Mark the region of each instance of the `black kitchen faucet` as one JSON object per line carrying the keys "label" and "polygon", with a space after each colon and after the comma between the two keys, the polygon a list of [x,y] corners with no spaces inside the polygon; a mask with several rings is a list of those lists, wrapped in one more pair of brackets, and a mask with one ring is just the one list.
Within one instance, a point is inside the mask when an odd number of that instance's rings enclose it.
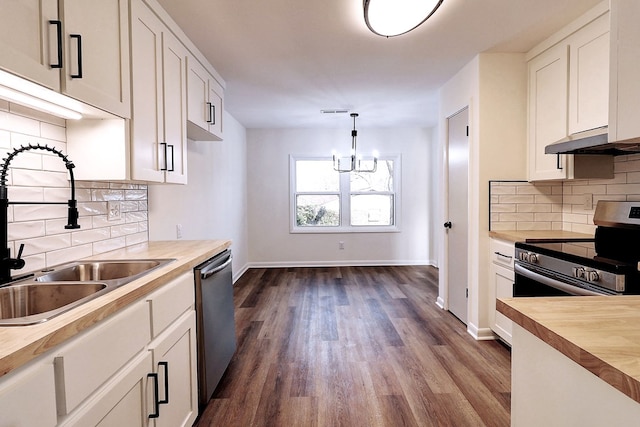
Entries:
{"label": "black kitchen faucet", "polygon": [[[31,144],[17,148],[4,159],[0,171],[0,285],[11,281],[11,270],[15,270],[23,268],[25,263],[21,256],[25,244],[21,244],[16,258],[11,258],[10,249],[8,246],[8,205],[13,204],[68,204],[68,220],[65,229],[79,229],[78,218],[77,202],[75,198],[75,182],[73,172],[74,165],[65,154],[54,148],[46,145],[34,144]],[[69,202],[10,202],[8,198],[6,181],[9,164],[19,153],[34,149],[38,149],[52,152],[58,155],[64,162],[70,176],[71,196]]]}

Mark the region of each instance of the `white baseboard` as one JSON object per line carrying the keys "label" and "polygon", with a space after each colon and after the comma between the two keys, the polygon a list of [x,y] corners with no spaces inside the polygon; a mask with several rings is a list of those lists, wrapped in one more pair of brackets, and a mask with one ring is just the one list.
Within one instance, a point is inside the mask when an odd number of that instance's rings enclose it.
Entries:
{"label": "white baseboard", "polygon": [[467,331],[474,339],[479,340],[495,340],[497,337],[490,328],[479,328],[475,325],[470,322],[467,326]]}
{"label": "white baseboard", "polygon": [[436,305],[442,309],[444,310],[445,309],[444,300],[441,296],[438,296],[436,301]]}
{"label": "white baseboard", "polygon": [[429,261],[425,260],[351,260],[337,261],[289,261],[267,262],[252,262],[248,264],[248,268],[279,268],[302,267],[331,267],[364,266],[396,266],[419,265],[431,265]]}

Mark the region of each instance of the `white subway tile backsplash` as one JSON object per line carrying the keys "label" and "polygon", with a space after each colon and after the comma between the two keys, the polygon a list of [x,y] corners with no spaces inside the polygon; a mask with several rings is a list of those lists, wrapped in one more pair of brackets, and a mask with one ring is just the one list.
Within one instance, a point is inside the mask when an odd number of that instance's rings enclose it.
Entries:
{"label": "white subway tile backsplash", "polygon": [[105,227],[105,228],[90,229],[86,230],[76,231],[71,234],[72,238],[71,242],[74,245],[81,245],[87,243],[92,243],[97,241],[104,240],[108,239],[112,237],[109,228]]}
{"label": "white subway tile backsplash", "polygon": [[44,138],[64,142],[66,142],[66,129],[64,124],[60,125],[56,125],[44,122],[41,122],[40,131],[40,137]]}
{"label": "white subway tile backsplash", "polygon": [[39,187],[24,187],[8,186],[7,191],[8,197],[10,201],[38,202],[44,201],[43,194],[43,188]]}
{"label": "white subway tile backsplash", "polygon": [[71,246],[69,247],[51,251],[46,253],[46,262],[47,266],[52,266],[73,261],[93,255],[93,248],[91,244],[87,244],[80,246]]}
{"label": "white subway tile backsplash", "polygon": [[71,234],[61,234],[59,235],[55,235],[35,238],[27,239],[15,239],[16,245],[18,247],[22,242],[25,245],[23,254],[28,255],[49,252],[57,249],[71,246]]}
{"label": "white subway tile backsplash", "polygon": [[63,205],[37,205],[17,205],[13,206],[14,218],[15,221],[25,221],[67,217],[67,208]]}
{"label": "white subway tile backsplash", "polygon": [[148,235],[146,231],[144,232],[138,232],[138,233],[125,236],[126,244],[126,246],[129,246],[141,243],[148,241]]}
{"label": "white subway tile backsplash", "polygon": [[122,236],[120,237],[114,238],[106,240],[98,241],[93,243],[93,252],[97,254],[126,247],[127,245],[126,237]]}
{"label": "white subway tile backsplash", "polygon": [[45,236],[46,232],[45,221],[27,221],[25,222],[16,222],[8,224],[8,239],[10,240],[25,239]]}
{"label": "white subway tile backsplash", "polygon": [[[148,241],[147,185],[131,183],[88,181],[76,181],[76,197],[78,204],[80,229],[69,230],[64,228],[67,223],[67,205],[10,205],[8,209],[9,247],[14,255],[21,242],[26,245],[23,253],[26,265],[22,272],[31,271],[143,242]],[[45,150],[31,150],[19,153],[11,162],[7,179],[9,200],[33,202],[66,202],[70,197],[69,174],[60,156]],[[46,144],[66,154],[66,132],[64,120],[0,101],[0,154],[28,144]],[[108,200],[121,200],[123,215],[120,221],[107,221],[107,204]],[[78,159],[68,159],[74,162]]]}
{"label": "white subway tile backsplash", "polygon": [[[640,155],[617,156],[614,160],[615,175],[613,179],[581,180],[532,184],[524,181],[518,182],[506,182],[490,181],[490,229],[495,230],[515,229],[520,230],[549,229],[565,230],[591,234],[595,231],[593,216],[598,201],[603,200],[626,201],[640,201]],[[503,195],[504,188],[515,188],[515,193],[519,196],[527,194],[532,196],[534,200],[530,202],[520,199],[506,199],[515,196]],[[527,221],[522,217],[505,216],[515,204],[517,213],[534,212],[534,221]],[[585,208],[585,194],[592,195],[592,203],[590,208]],[[493,213],[500,213],[496,217]]]}
{"label": "white subway tile backsplash", "polygon": [[13,185],[20,186],[49,187],[54,187],[69,188],[69,181],[66,172],[57,172],[38,170],[19,169],[13,168],[11,170]]}

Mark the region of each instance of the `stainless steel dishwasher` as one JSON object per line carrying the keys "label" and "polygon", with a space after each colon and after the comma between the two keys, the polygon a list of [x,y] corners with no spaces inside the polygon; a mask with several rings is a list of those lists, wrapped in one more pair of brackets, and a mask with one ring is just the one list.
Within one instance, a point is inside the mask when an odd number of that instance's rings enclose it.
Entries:
{"label": "stainless steel dishwasher", "polygon": [[236,349],[236,341],[234,311],[232,273],[232,255],[229,249],[221,253],[194,268],[195,282],[197,323],[198,355],[198,376],[199,402],[200,406],[206,405],[225,371]]}

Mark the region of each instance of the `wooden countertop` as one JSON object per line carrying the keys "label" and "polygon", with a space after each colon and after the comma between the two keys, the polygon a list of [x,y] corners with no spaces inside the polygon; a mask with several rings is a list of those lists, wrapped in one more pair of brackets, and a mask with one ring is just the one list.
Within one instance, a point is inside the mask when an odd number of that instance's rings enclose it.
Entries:
{"label": "wooden countertop", "polygon": [[581,297],[521,298],[497,299],[497,310],[549,345],[625,394],[640,403],[640,296],[587,296]]}
{"label": "wooden countertop", "polygon": [[230,247],[232,241],[226,240],[180,241],[150,242],[141,244],[87,258],[104,260],[119,259],[161,259],[174,258],[174,261],[142,277],[41,324],[22,326],[0,327],[0,377],[46,352],[126,306],[148,294],[215,255]]}
{"label": "wooden countertop", "polygon": [[499,239],[511,242],[525,242],[544,239],[592,239],[594,236],[590,234],[559,230],[507,230],[503,231],[489,231],[489,237]]}

